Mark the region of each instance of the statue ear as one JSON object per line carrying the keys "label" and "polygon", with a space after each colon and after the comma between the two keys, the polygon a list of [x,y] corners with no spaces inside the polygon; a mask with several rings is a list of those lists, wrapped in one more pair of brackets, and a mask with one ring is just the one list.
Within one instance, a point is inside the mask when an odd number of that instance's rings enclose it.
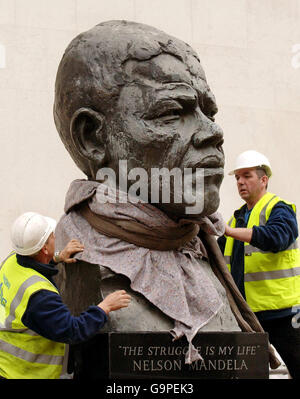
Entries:
{"label": "statue ear", "polygon": [[80,155],[97,165],[100,166],[104,163],[106,153],[104,144],[106,139],[106,136],[103,129],[105,117],[101,114],[89,108],[81,108],[74,112],[71,120],[70,129],[71,137],[75,146],[79,150]]}

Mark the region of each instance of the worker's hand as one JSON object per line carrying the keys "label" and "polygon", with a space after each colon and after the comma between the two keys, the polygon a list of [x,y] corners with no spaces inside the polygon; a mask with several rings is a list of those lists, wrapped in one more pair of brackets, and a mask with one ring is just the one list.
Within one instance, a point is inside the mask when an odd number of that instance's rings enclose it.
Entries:
{"label": "worker's hand", "polygon": [[127,294],[125,290],[119,290],[112,293],[105,297],[105,299],[100,303],[98,305],[101,309],[105,311],[106,314],[109,314],[109,312],[117,310],[128,306],[130,302],[131,298],[131,296]]}
{"label": "worker's hand", "polygon": [[231,236],[232,228],[230,227],[226,224],[225,225],[225,233],[224,234],[228,236]]}
{"label": "worker's hand", "polygon": [[76,253],[81,252],[84,250],[84,245],[82,244],[77,240],[74,239],[70,241],[66,246],[59,254],[59,258],[61,262],[70,263],[74,263],[77,261],[75,260],[77,259],[70,257]]}

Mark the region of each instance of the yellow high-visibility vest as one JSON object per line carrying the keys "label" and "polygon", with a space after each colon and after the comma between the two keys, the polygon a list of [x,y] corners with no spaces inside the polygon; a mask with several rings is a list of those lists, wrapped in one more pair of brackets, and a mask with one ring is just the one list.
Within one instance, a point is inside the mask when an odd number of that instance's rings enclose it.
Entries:
{"label": "yellow high-visibility vest", "polygon": [[30,268],[23,267],[17,264],[16,254],[12,252],[4,261],[0,266],[0,375],[5,378],[10,379],[52,379],[59,378],[62,371],[66,345],[62,343],[55,342],[41,336],[26,327],[21,321],[22,317],[26,310],[28,302],[31,296],[38,291],[44,289],[58,293],[56,287],[41,274]]}
{"label": "yellow high-visibility vest", "polygon": [[[253,246],[248,243],[244,243],[244,283],[246,300],[253,312],[268,310],[275,310],[287,308],[300,304],[300,253],[297,239],[286,250],[275,253],[263,251]],[[247,228],[251,228],[254,226],[264,226],[267,222],[274,206],[281,201],[291,206],[296,214],[296,209],[295,205],[282,199],[275,195],[267,192],[256,204],[252,210],[247,224]],[[233,250],[234,242],[234,238],[230,237],[226,237],[226,243],[224,252],[224,256],[229,270],[231,270],[231,257]],[[236,227],[236,220],[233,215],[228,224],[232,227]]]}

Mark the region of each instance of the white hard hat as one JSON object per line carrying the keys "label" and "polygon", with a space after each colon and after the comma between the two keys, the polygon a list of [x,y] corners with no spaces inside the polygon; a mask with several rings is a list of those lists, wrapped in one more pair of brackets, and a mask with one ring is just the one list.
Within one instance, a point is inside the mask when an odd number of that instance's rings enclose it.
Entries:
{"label": "white hard hat", "polygon": [[235,167],[232,171],[229,172],[229,175],[234,175],[235,171],[240,169],[256,167],[260,167],[264,169],[268,177],[271,177],[272,174],[271,167],[269,160],[262,154],[256,151],[252,150],[249,150],[242,153],[238,156],[236,160]]}
{"label": "white hard hat", "polygon": [[11,232],[11,238],[13,249],[16,253],[22,255],[27,256],[32,255],[38,252],[44,245],[52,232],[54,232],[56,226],[56,222],[53,218],[46,217],[34,212],[26,212],[17,218],[12,227]]}

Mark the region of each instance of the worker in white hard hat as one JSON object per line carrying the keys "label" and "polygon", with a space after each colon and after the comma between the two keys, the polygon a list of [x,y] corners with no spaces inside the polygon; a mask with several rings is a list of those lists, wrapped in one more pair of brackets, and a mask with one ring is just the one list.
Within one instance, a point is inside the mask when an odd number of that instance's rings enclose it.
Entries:
{"label": "worker in white hard hat", "polygon": [[50,379],[58,378],[67,371],[62,367],[66,364],[67,356],[67,344],[77,343],[85,341],[97,334],[107,321],[109,312],[129,306],[130,296],[123,290],[115,291],[107,296],[96,306],[91,306],[77,317],[73,316],[63,303],[57,289],[53,278],[58,271],[55,267],[55,263],[60,262],[72,263],[77,261],[71,255],[84,250],[84,246],[77,240],[71,240],[61,252],[55,254],[55,237],[54,232],[56,224],[55,220],[33,212],[27,212],[19,217],[12,226],[11,237],[13,250],[0,266],[0,378],[11,379]]}
{"label": "worker in white hard hat", "polygon": [[226,226],[225,235],[217,240],[223,253],[228,267],[240,291],[253,311],[256,315],[265,331],[269,333],[269,339],[278,352],[285,363],[292,378],[300,378],[300,326],[299,317],[296,313],[300,308],[300,253],[297,240],[298,230],[295,205],[267,191],[268,183],[272,173],[270,162],[264,155],[256,151],[251,150],[244,152],[237,157],[235,166],[229,174],[235,176],[238,192],[245,204],[236,210]]}

